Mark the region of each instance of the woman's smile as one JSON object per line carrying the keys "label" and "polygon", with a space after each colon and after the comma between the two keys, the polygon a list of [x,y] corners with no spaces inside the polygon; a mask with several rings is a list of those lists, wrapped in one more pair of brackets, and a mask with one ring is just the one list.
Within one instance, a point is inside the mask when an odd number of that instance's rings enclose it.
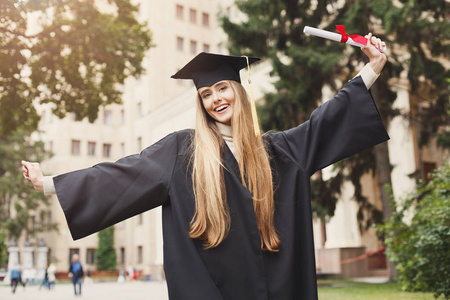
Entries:
{"label": "woman's smile", "polygon": [[223,104],[214,109],[216,112],[220,114],[221,113],[227,112],[226,111],[229,106],[228,104]]}

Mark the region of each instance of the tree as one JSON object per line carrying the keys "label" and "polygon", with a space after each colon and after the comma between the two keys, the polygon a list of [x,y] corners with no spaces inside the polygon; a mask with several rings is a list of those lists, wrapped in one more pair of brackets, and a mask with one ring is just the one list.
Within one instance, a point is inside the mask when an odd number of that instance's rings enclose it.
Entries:
{"label": "tree", "polygon": [[[45,150],[42,142],[35,142],[30,139],[28,132],[16,131],[15,133],[6,138],[0,136],[0,227],[7,232],[6,234],[9,239],[19,239],[24,231],[27,239],[33,237],[38,232],[46,231],[56,229],[56,225],[51,222],[50,212],[47,206],[50,200],[40,192],[34,191],[24,179],[21,170],[20,161],[25,158],[40,161],[50,156]],[[29,222],[32,218],[36,222]]]}
{"label": "tree", "polygon": [[62,118],[69,112],[73,112],[77,121],[87,117],[92,122],[96,119],[100,105],[120,103],[121,95],[120,85],[128,76],[138,76],[144,72],[141,62],[150,46],[151,37],[149,30],[135,19],[136,7],[131,4],[129,0],[111,0],[107,2],[115,9],[114,13],[105,13],[98,10],[93,1],[85,0],[38,0],[21,1],[17,0],[0,0],[0,82],[0,135],[5,136],[19,128],[36,130],[39,117],[34,107],[34,103],[52,103],[53,113]]}
{"label": "tree", "polygon": [[32,191],[30,185],[25,182],[21,173],[20,161],[25,158],[29,160],[42,161],[46,156],[43,143],[37,141],[33,142],[29,137],[37,128],[40,117],[35,108],[35,104],[51,104],[54,114],[61,118],[68,113],[73,113],[77,121],[87,118],[92,122],[96,119],[100,106],[121,102],[121,92],[120,85],[130,76],[136,77],[143,74],[144,70],[141,64],[146,52],[150,48],[151,35],[145,24],[140,23],[134,18],[138,8],[131,4],[129,0],[107,0],[110,13],[100,11],[92,0],[0,0],[0,198],[0,226],[7,229],[8,238],[19,238],[25,229],[27,237],[32,237],[36,231],[54,228],[54,224],[44,222],[45,226],[32,227],[29,220],[32,215],[38,220],[49,220],[49,212],[45,210],[48,200],[41,193]]}
{"label": "tree", "polygon": [[[296,126],[306,120],[312,111],[321,102],[323,86],[328,86],[337,91],[341,84],[336,84],[336,79],[343,83],[354,76],[362,58],[361,51],[354,47],[340,45],[333,42],[303,34],[303,27],[307,25],[335,31],[334,24],[344,24],[347,32],[364,34],[370,32],[386,41],[390,50],[388,61],[382,75],[371,89],[385,123],[401,112],[391,107],[397,95],[392,88],[390,79],[399,77],[402,71],[406,72],[411,88],[410,96],[414,105],[427,100],[429,104],[422,114],[427,119],[411,115],[406,117],[416,123],[428,119],[426,126],[420,126],[422,141],[427,141],[426,136],[449,122],[448,112],[448,85],[445,81],[449,73],[438,60],[448,55],[450,45],[440,37],[450,30],[445,14],[446,0],[422,1],[358,0],[348,1],[326,0],[311,1],[276,0],[236,0],[237,7],[244,15],[243,21],[234,22],[227,18],[223,17],[223,28],[228,35],[230,53],[237,55],[253,55],[268,59],[272,65],[272,74],[280,79],[275,82],[276,93],[265,94],[264,103],[259,108],[263,128],[282,130]],[[360,153],[335,165],[336,176],[326,186],[332,189],[318,204],[318,196],[324,196],[319,192],[313,192],[314,207],[320,207],[321,212],[325,211],[332,215],[343,181],[350,180],[355,187],[355,198],[359,206],[357,217],[363,230],[390,217],[391,211],[389,196],[384,190],[384,186],[391,183],[390,178],[391,166],[386,142]],[[362,195],[361,176],[367,173],[376,174],[384,211],[378,210]],[[325,185],[319,181],[314,185],[322,189]]]}
{"label": "tree", "polygon": [[96,252],[96,266],[97,270],[117,270],[116,253],[114,247],[114,226],[111,226],[105,229],[104,229],[98,233],[98,248]]}
{"label": "tree", "polygon": [[8,258],[7,245],[7,241],[6,232],[2,227],[0,230],[0,268],[6,268],[7,266]]}
{"label": "tree", "polygon": [[399,278],[405,289],[412,291],[434,292],[437,299],[442,294],[446,299],[450,299],[450,251],[450,233],[449,229],[450,223],[450,164],[447,163],[436,170],[430,177],[428,182],[422,180],[418,183],[416,191],[412,193],[405,199],[399,203],[392,201],[393,209],[393,215],[384,226],[378,227],[386,237],[384,242],[388,245],[387,253],[390,259],[395,262],[399,272]]}

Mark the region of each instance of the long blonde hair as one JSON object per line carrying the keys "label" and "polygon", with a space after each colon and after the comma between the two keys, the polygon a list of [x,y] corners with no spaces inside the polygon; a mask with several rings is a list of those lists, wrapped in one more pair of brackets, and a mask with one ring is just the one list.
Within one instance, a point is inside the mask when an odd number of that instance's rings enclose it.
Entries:
{"label": "long blonde hair", "polygon": [[[192,177],[194,194],[196,201],[196,210],[192,219],[189,233],[191,238],[199,238],[203,240],[207,249],[218,246],[226,237],[230,228],[230,216],[224,179],[224,167],[222,163],[223,151],[225,143],[214,120],[209,116],[203,106],[201,98],[197,94],[197,106],[196,127],[194,139],[192,163],[193,167]],[[262,250],[278,251],[280,242],[274,227],[274,207],[272,173],[268,155],[265,149],[261,136],[255,136],[250,105],[247,94],[242,85],[234,81],[228,81],[235,94],[235,99],[231,123],[235,153],[239,166],[242,184],[248,188],[252,195],[255,214],[260,236]]]}

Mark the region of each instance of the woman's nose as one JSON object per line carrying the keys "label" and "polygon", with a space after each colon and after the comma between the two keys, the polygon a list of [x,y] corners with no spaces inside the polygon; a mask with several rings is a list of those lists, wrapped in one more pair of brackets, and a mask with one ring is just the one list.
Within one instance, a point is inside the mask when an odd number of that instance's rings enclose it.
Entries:
{"label": "woman's nose", "polygon": [[215,102],[219,102],[221,99],[220,95],[218,93],[214,92],[212,95],[213,97],[213,101]]}

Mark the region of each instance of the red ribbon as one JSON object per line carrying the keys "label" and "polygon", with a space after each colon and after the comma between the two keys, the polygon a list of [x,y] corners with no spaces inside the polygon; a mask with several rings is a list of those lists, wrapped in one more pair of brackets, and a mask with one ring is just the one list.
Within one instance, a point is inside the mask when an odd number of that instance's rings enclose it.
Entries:
{"label": "red ribbon", "polygon": [[345,32],[345,27],[342,25],[335,25],[338,31],[341,35],[341,43],[346,43],[349,37],[354,41],[365,46],[366,46],[368,41],[367,38],[364,37],[356,34],[351,36]]}

